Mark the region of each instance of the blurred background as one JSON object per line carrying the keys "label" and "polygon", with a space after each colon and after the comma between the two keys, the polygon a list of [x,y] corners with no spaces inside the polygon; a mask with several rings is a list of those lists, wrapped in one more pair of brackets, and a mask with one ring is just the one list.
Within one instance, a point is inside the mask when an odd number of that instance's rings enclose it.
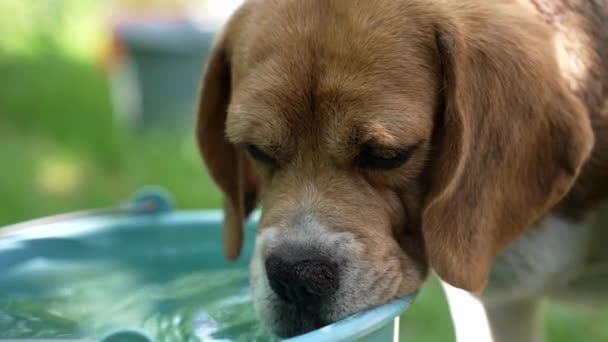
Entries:
{"label": "blurred background", "polygon": [[[158,184],[170,190],[179,208],[214,208],[220,205],[220,194],[205,173],[194,144],[192,124],[196,90],[210,42],[218,28],[240,2],[235,0],[106,0],[0,0],[0,170],[0,226],[47,215],[112,205],[128,197],[143,185]],[[454,341],[447,305],[437,282],[432,279],[402,321],[402,335],[406,341]],[[545,324],[549,341],[608,341],[608,309],[596,311],[551,304]]]}

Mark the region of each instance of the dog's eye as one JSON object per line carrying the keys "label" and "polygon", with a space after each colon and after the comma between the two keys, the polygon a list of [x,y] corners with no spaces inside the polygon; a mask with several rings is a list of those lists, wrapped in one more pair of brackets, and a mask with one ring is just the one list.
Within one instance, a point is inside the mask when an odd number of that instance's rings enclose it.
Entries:
{"label": "dog's eye", "polygon": [[355,159],[355,164],[360,167],[369,169],[388,170],[397,168],[403,165],[410,157],[418,145],[415,145],[411,147],[402,149],[388,148],[383,148],[368,146],[363,147]]}
{"label": "dog's eye", "polygon": [[266,153],[264,152],[254,145],[249,144],[245,148],[245,149],[250,156],[254,159],[260,162],[268,164],[272,164],[276,163],[275,159],[271,157]]}

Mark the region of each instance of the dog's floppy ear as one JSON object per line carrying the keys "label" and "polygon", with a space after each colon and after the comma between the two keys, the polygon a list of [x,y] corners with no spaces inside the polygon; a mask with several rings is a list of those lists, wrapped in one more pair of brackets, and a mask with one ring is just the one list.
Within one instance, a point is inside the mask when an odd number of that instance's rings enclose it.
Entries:
{"label": "dog's floppy ear", "polygon": [[476,293],[485,286],[492,260],[503,247],[521,234],[566,194],[591,151],[593,140],[589,119],[583,106],[569,91],[561,78],[548,29],[542,24],[507,6],[493,5],[479,9],[455,1],[436,26],[437,49],[443,75],[444,110],[435,130],[430,188],[423,214],[423,233],[430,264],[440,277],[452,285]]}
{"label": "dog's floppy ear", "polygon": [[196,125],[196,138],[199,150],[209,173],[224,194],[224,211],[223,240],[225,256],[230,260],[237,258],[241,251],[243,240],[243,225],[246,218],[256,205],[258,194],[258,181],[248,159],[242,151],[236,149],[227,139],[225,135],[227,111],[231,96],[231,56],[230,37],[240,16],[235,15],[227,25],[225,29],[217,39],[209,56],[203,76],[199,97]]}

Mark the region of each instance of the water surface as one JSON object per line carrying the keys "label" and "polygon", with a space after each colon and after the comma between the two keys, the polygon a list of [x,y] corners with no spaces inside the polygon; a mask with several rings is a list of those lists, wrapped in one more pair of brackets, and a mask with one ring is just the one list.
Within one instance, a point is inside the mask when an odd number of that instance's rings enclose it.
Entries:
{"label": "water surface", "polygon": [[59,280],[66,285],[60,287],[50,286],[51,290],[34,297],[24,295],[0,301],[0,338],[57,338],[70,339],[97,338],[113,330],[128,328],[140,328],[159,341],[268,341],[274,338],[255,320],[247,278],[247,273],[241,270],[214,270],[188,274],[161,285],[149,283],[127,268],[114,265],[89,265],[85,266],[65,265],[58,280],[49,274],[44,274],[44,265],[38,265],[40,269],[39,285],[44,286],[45,282],[51,285]]}

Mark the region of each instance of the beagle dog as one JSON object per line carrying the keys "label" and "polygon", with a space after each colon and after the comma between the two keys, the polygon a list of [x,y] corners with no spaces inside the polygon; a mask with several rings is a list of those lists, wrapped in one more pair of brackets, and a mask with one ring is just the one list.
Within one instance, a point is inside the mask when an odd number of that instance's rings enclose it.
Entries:
{"label": "beagle dog", "polygon": [[224,248],[227,259],[237,258],[241,249],[244,219],[259,204],[262,209],[250,271],[255,312],[278,336],[289,337],[315,329],[419,289],[432,269],[449,286],[473,293],[485,306],[493,336],[498,341],[533,341],[542,339],[538,316],[540,298],[595,302],[608,297],[608,227],[600,207],[608,192],[608,3],[604,0],[248,0],[235,12],[214,44],[202,81],[196,127],[197,144],[208,171],[225,196]]}

